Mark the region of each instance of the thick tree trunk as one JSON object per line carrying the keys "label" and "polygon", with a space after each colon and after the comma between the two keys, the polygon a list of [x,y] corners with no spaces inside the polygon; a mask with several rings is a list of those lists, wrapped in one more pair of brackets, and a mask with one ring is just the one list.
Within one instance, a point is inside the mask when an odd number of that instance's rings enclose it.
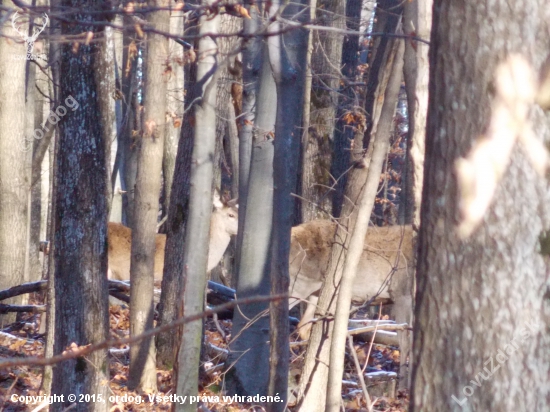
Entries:
{"label": "thick tree trunk", "polygon": [[[491,156],[505,154],[505,144],[499,144],[516,126],[517,112],[502,117],[500,121],[489,120],[502,108],[500,86],[495,74],[498,65],[508,59],[511,53],[519,53],[537,72],[550,51],[550,37],[540,34],[549,33],[548,2],[543,0],[510,2],[501,0],[450,2],[438,0],[434,2],[434,17],[430,56],[430,88],[424,186],[419,246],[413,376],[412,410],[463,411],[538,411],[547,410],[550,402],[550,387],[548,383],[548,366],[550,362],[550,313],[548,297],[548,229],[550,225],[548,179],[537,174],[529,157],[533,148],[517,141],[510,149],[510,159],[495,165]],[[469,237],[459,238],[456,225],[464,216],[461,207],[467,199],[458,189],[456,161],[471,151],[493,143],[497,146],[480,160],[490,171],[478,174],[473,166],[468,168],[478,186],[485,179],[502,175],[495,188],[494,196],[477,229]],[[550,142],[548,117],[531,101],[527,108],[536,141]],[[505,81],[505,93],[511,96],[511,104],[504,109],[520,107],[521,98],[529,94],[529,72],[514,81]],[[503,73],[512,73],[508,67]]]}
{"label": "thick tree trunk", "polygon": [[[254,123],[254,136],[249,179],[246,217],[243,223],[243,239],[238,270],[237,297],[242,298],[270,294],[269,273],[273,202],[273,163],[274,143],[272,138],[275,128],[275,121],[277,102],[277,93],[267,53],[264,54],[256,102],[256,115]],[[268,308],[267,302],[245,306],[234,312],[233,319],[232,335],[237,337],[230,346],[231,352],[229,363],[234,365],[231,372],[230,392],[245,396],[253,396],[257,394],[266,394],[269,375],[269,318],[265,312]],[[250,319],[256,319],[259,314],[264,315],[250,324]],[[250,62],[244,60],[245,66]]]}
{"label": "thick tree trunk", "polygon": [[[185,234],[185,245],[183,251],[183,297],[179,303],[184,316],[199,313],[204,310],[204,297],[206,285],[206,274],[208,255],[208,247],[212,201],[213,159],[215,148],[216,135],[215,120],[216,95],[217,45],[211,37],[204,36],[199,39],[197,66],[197,85],[200,89],[201,100],[195,107],[195,120],[193,156],[191,163],[191,184],[188,225]],[[202,321],[187,324],[183,326],[182,339],[178,352],[175,373],[176,379],[176,394],[186,396],[195,396],[198,388],[198,373],[202,340]],[[200,22],[200,34],[217,33],[219,26],[219,16],[208,17],[202,16]],[[175,405],[175,411],[196,411],[196,405],[189,403]],[[204,6],[212,5],[209,0],[205,0]]]}
{"label": "thick tree trunk", "polygon": [[[166,98],[167,82],[165,67],[167,59],[168,41],[163,35],[150,33],[147,38],[146,53],[146,66],[144,94],[144,118],[135,190],[134,227],[132,233],[130,324],[131,335],[136,336],[153,327],[154,308],[153,299],[154,280],[155,238],[159,206],[159,195],[161,187],[161,176],[166,115]],[[138,388],[150,393],[156,392],[156,359],[154,341],[151,337],[131,346],[130,355],[130,373],[128,385],[131,388]],[[169,10],[158,10],[149,14],[148,21],[151,26],[162,32],[169,32]],[[150,5],[159,8],[167,8],[169,4],[167,0],[155,0]]]}
{"label": "thick tree trunk", "polygon": [[[54,348],[55,354],[60,354],[73,344],[82,345],[98,343],[108,338],[108,301],[106,292],[107,286],[107,219],[105,150],[106,138],[100,115],[99,87],[94,80],[94,73],[102,45],[93,42],[88,45],[81,44],[76,52],[71,44],[62,44],[61,49],[61,62],[60,73],[64,74],[60,87],[59,105],[67,111],[59,125],[60,132],[57,181],[56,188],[55,241],[55,324],[56,336]],[[84,359],[74,359],[58,364],[53,371],[52,394],[64,395],[64,401],[50,405],[50,411],[64,411],[72,402],[68,398],[68,394],[101,396],[106,402],[74,403],[71,409],[78,411],[109,411],[108,386],[104,384],[109,378],[107,349],[94,352]],[[96,38],[103,38],[97,26],[79,24],[62,26],[62,34],[73,36],[83,32],[96,31]],[[61,5],[67,10],[77,10],[93,8],[93,3],[77,1],[63,1]],[[66,17],[82,22],[91,19],[85,10]]]}
{"label": "thick tree trunk", "polygon": [[[270,270],[271,284],[271,294],[279,294],[288,293],[289,285],[289,257],[291,228],[293,223],[294,201],[290,194],[295,190],[298,170],[301,135],[300,127],[303,104],[305,73],[305,59],[307,52],[307,30],[298,28],[283,35],[271,36],[268,40],[269,57],[277,89],[277,111],[275,127],[273,194],[273,223]],[[268,411],[286,411],[288,381],[289,351],[288,299],[270,302],[270,374],[268,394],[272,396],[279,395],[283,402],[268,404]],[[270,10],[271,18],[280,12],[283,18],[299,22],[307,22],[307,1],[286,4],[283,10],[279,9],[281,2],[274,1]],[[276,22],[269,27],[270,32],[277,32],[286,26]]]}
{"label": "thick tree trunk", "polygon": [[[306,200],[301,203],[302,221],[306,222],[317,218],[327,218],[322,209],[330,211],[331,196],[327,193],[333,182],[330,173],[331,155],[333,138],[337,112],[341,79],[341,66],[343,42],[341,33],[318,31],[312,31],[313,49],[311,61],[312,79],[311,101],[309,123],[304,131],[305,137],[305,143],[303,147],[302,165],[301,194]],[[317,4],[317,22],[322,26],[346,29],[346,20],[345,16],[346,0],[319,0]]]}
{"label": "thick tree trunk", "polygon": [[[29,143],[25,134],[25,72],[27,48],[20,35],[12,25],[11,19],[5,10],[2,15],[0,46],[0,78],[0,240],[0,288],[4,289],[23,283],[27,234],[27,220],[29,177],[26,168],[27,150],[32,148],[32,141]],[[0,329],[15,320],[15,313],[0,316]],[[22,296],[3,302],[9,304],[21,304]],[[24,34],[28,29],[28,25],[20,24],[19,29]],[[11,0],[3,4],[11,8],[15,7]]]}

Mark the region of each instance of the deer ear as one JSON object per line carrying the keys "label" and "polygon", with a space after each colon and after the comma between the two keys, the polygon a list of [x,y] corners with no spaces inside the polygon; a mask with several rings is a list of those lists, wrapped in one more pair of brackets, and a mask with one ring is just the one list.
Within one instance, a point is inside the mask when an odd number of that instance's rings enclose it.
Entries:
{"label": "deer ear", "polygon": [[227,206],[231,207],[238,208],[238,198],[233,198],[235,199],[232,199],[227,202]]}
{"label": "deer ear", "polygon": [[222,203],[218,189],[215,189],[213,199],[213,204],[215,208],[220,209],[223,207],[223,203]]}

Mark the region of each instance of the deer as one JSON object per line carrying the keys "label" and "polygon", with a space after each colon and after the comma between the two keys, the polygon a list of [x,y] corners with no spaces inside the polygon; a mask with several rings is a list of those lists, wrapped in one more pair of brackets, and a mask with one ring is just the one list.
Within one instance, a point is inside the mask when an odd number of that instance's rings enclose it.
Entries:
{"label": "deer", "polygon": [[[412,226],[387,226],[383,227],[369,227],[365,240],[364,250],[359,263],[353,290],[352,303],[361,305],[371,299],[374,303],[384,301],[404,302],[412,310],[412,302],[408,288],[408,281],[412,275],[414,254]],[[289,262],[290,285],[289,289],[290,309],[301,301],[307,301],[307,307],[298,325],[298,332],[302,339],[307,338],[315,312],[318,296],[325,278],[337,224],[329,220],[314,220],[292,228]],[[403,312],[409,309],[398,308]]]}
{"label": "deer", "polygon": [[[402,285],[411,272],[413,257],[412,226],[387,226],[385,227],[370,227],[366,235],[364,250],[359,263],[354,289],[353,302],[359,305],[374,297],[377,301],[391,300],[395,301],[404,297],[408,298],[408,289]],[[307,338],[316,307],[319,292],[324,282],[337,224],[333,221],[317,219],[292,228],[289,261],[290,286],[289,291],[289,308],[293,307],[302,301],[307,301],[307,308],[298,325],[300,338]],[[215,198],[211,224],[209,252],[207,270],[212,270],[220,261],[229,243],[231,236],[236,235],[238,227],[238,210],[235,204],[224,204]],[[131,235],[131,229],[119,223],[110,222],[108,226],[108,240],[109,278],[117,280],[130,280]],[[162,279],[163,272],[166,235],[157,234],[154,270],[154,277],[157,281]]]}
{"label": "deer", "polygon": [[[207,271],[211,271],[219,263],[229,244],[231,237],[237,234],[238,224],[238,207],[236,199],[223,203],[217,194],[214,197],[214,209],[211,216],[210,237]],[[108,279],[130,281],[131,242],[132,234],[131,229],[119,223],[108,222]],[[155,239],[154,280],[162,281],[166,240],[166,234],[157,234]]]}

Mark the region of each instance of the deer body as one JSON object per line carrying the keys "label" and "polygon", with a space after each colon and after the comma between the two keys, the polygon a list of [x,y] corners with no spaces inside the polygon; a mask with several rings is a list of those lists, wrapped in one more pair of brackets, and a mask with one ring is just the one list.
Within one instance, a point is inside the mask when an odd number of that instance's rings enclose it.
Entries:
{"label": "deer body", "polygon": [[[400,310],[405,312],[412,311],[408,279],[411,274],[413,258],[412,226],[388,226],[384,227],[369,227],[365,240],[364,250],[359,262],[353,288],[352,303],[361,304],[372,298],[377,301],[390,299],[400,303]],[[310,325],[306,325],[314,318],[319,292],[324,282],[337,224],[327,220],[315,220],[292,228],[289,272],[290,276],[289,294],[291,298],[288,306],[293,307],[302,300],[308,300],[308,306],[298,326],[300,336],[305,339],[309,334]]]}
{"label": "deer body", "polygon": [[[365,240],[364,250],[359,263],[353,291],[353,302],[362,302],[373,296],[383,299],[391,298],[390,287],[382,287],[391,271],[395,267],[394,278],[398,278],[407,273],[413,257],[412,238],[412,226],[387,226],[385,227],[369,227]],[[301,299],[305,299],[320,289],[324,281],[337,224],[327,220],[315,220],[292,228],[290,259],[290,296],[296,298],[291,303],[292,307]]]}
{"label": "deer body", "polygon": [[[412,226],[388,226],[386,227],[369,227],[365,240],[364,250],[359,263],[354,285],[352,299],[354,303],[362,304],[370,298],[398,300],[404,297],[408,299],[410,294],[406,286],[413,259]],[[310,321],[314,316],[318,293],[323,285],[337,225],[329,220],[315,220],[292,228],[289,262],[290,285],[289,290],[291,308],[302,300],[309,300],[308,307],[300,323],[302,325]],[[237,211],[235,207],[224,206],[216,208],[212,215],[208,263],[207,271],[214,268],[223,256],[232,235],[236,235],[238,223]],[[130,276],[131,241],[131,230],[121,224],[110,222],[108,227],[109,259],[109,277],[118,280],[129,280]],[[162,280],[166,235],[157,234],[154,273],[155,280]],[[303,328],[300,333],[303,338],[308,332],[308,328]]]}

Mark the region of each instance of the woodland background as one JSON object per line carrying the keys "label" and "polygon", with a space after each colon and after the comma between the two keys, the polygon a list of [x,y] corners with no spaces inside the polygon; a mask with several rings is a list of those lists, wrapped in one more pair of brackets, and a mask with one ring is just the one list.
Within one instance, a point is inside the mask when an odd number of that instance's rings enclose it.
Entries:
{"label": "woodland background", "polygon": [[[107,399],[114,394],[169,393],[188,396],[219,393],[220,372],[230,366],[228,393],[280,396],[283,402],[265,403],[266,410],[284,411],[292,393],[292,410],[447,410],[544,411],[550,403],[550,332],[550,283],[548,265],[549,194],[547,181],[550,95],[550,7],[545,0],[517,1],[370,0],[273,1],[125,2],[82,0],[8,0],[0,9],[0,291],[32,281],[17,292],[43,291],[35,295],[4,293],[0,323],[4,331],[0,364],[4,410],[32,410],[9,399],[12,394],[94,394]],[[333,246],[333,256],[344,256],[355,232],[363,240],[369,225],[413,225],[418,232],[416,274],[406,286],[415,312],[409,314],[412,349],[400,347],[399,360],[408,364],[411,372],[399,377],[400,399],[366,395],[352,358],[357,352],[366,367],[370,343],[347,346],[346,333],[333,333],[332,322],[316,322],[304,354],[290,349],[288,300],[276,296],[287,293],[291,226],[320,218],[339,218],[347,241]],[[212,360],[227,348],[228,321],[186,322],[155,335],[144,335],[134,341],[128,354],[126,343],[150,329],[204,311],[209,228],[214,187],[230,198],[239,198],[240,230],[230,255],[212,274],[214,281],[226,278],[243,302],[242,311],[234,313],[232,335],[260,361]],[[134,230],[130,311],[108,305],[107,221],[120,221]],[[197,404],[83,402],[70,407],[75,410],[197,410]],[[160,304],[155,315],[152,268],[156,228],[168,236]],[[333,291],[326,286],[318,306],[334,314]],[[204,402],[199,410],[244,410],[246,406]],[[379,347],[373,354],[391,362],[397,356],[392,347]],[[329,285],[341,282],[342,264],[331,271]],[[289,391],[289,370],[300,376],[296,391]],[[244,323],[267,309],[269,313],[249,328]],[[51,411],[68,410],[68,401],[49,405]],[[50,239],[49,254],[40,254],[41,240]],[[253,335],[269,329],[269,344]],[[334,323],[347,326],[349,298],[343,318]],[[268,251],[260,262],[254,248]],[[342,280],[353,288],[353,275]]]}

